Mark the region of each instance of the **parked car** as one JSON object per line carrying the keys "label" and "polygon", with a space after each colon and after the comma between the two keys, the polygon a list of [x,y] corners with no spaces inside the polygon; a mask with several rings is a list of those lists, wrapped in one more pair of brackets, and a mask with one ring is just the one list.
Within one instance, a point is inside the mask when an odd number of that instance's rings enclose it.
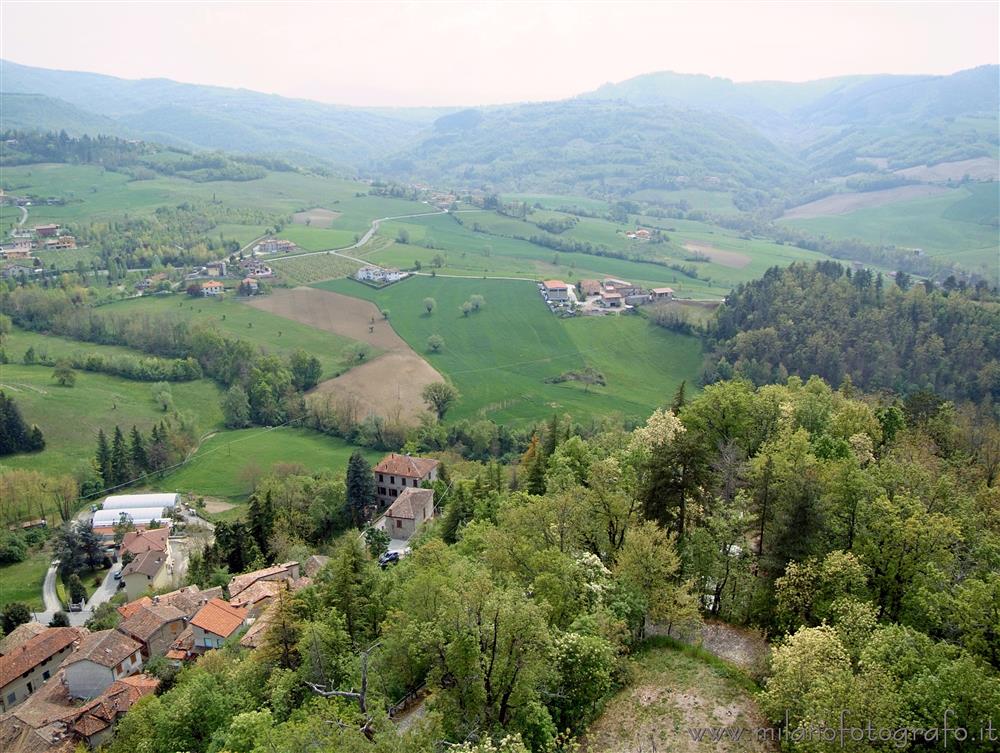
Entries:
{"label": "parked car", "polygon": [[71,603],[69,606],[69,612],[83,612],[84,602],[79,602],[77,603]]}
{"label": "parked car", "polygon": [[113,575],[114,580],[121,580],[122,578],[122,571],[118,569]]}
{"label": "parked car", "polygon": [[383,569],[387,568],[391,564],[397,564],[400,558],[400,553],[395,551],[383,553],[378,559],[379,566]]}

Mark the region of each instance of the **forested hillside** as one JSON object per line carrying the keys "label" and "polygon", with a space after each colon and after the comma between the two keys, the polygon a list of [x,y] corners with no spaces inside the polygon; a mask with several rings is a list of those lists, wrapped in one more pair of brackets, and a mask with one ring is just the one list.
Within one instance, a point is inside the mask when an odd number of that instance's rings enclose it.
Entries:
{"label": "forested hillside", "polygon": [[911,285],[908,275],[899,272],[894,281],[864,269],[856,271],[830,261],[810,266],[797,263],[785,269],[771,268],[761,279],[740,286],[726,299],[708,333],[715,350],[706,371],[710,379],[740,374],[760,384],[775,380],[783,381],[790,373],[805,378],[815,374],[837,385],[847,377],[865,391],[892,390],[903,394],[925,388],[957,400],[1000,401],[1000,304],[984,285],[972,290],[950,279],[939,289],[932,283]]}

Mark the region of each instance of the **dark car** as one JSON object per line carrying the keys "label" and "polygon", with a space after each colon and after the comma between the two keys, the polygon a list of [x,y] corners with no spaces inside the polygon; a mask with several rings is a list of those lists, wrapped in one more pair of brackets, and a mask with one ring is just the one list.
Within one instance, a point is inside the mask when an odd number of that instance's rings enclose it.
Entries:
{"label": "dark car", "polygon": [[400,556],[400,552],[385,552],[378,558],[378,562],[381,568],[384,569],[389,565],[398,563]]}
{"label": "dark car", "polygon": [[121,570],[117,571],[113,574],[114,581],[115,580],[121,580],[122,576],[122,571]]}

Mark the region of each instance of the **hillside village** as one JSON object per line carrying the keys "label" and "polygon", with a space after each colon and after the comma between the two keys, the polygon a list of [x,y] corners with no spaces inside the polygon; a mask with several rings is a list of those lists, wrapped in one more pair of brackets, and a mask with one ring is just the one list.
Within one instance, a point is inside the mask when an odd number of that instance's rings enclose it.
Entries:
{"label": "hillside village", "polygon": [[[226,585],[203,589],[184,582],[189,552],[187,539],[195,529],[212,527],[175,494],[142,493],[109,496],[74,525],[94,531],[115,563],[105,577],[118,585],[113,628],[90,630],[84,626],[52,627],[36,620],[23,623],[0,641],[0,744],[5,753],[43,753],[72,751],[80,742],[93,749],[109,739],[117,723],[135,702],[156,690],[160,680],[145,669],[163,662],[178,668],[230,643],[252,650],[259,647],[284,597],[310,585],[330,559],[319,554],[233,575]],[[408,541],[437,515],[432,484],[439,479],[442,464],[436,459],[391,453],[368,471],[373,491],[366,530],[378,530],[385,536],[379,561],[386,568],[409,553]]]}

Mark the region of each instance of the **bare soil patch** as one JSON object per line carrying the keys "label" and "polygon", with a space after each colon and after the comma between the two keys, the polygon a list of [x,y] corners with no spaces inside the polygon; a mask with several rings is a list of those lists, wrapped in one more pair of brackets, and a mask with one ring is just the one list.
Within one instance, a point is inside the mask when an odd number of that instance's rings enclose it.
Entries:
{"label": "bare soil patch", "polygon": [[323,228],[330,228],[334,220],[340,217],[341,213],[333,211],[328,209],[316,207],[305,211],[299,212],[293,214],[293,222],[297,224],[308,225],[312,227]]}
{"label": "bare soil patch", "polygon": [[[367,343],[384,350],[409,350],[409,346],[398,336],[373,303],[337,293],[306,287],[299,287],[252,299],[247,305],[329,332]],[[369,332],[370,327],[374,328],[374,332]]]}
{"label": "bare soil patch", "polygon": [[792,208],[783,214],[783,219],[805,219],[846,214],[862,209],[880,206],[896,202],[936,196],[952,190],[941,186],[927,185],[908,185],[894,188],[867,192],[836,194]]}
{"label": "bare soil patch", "polygon": [[762,633],[753,629],[735,626],[718,620],[708,620],[701,623],[693,632],[681,633],[675,629],[671,631],[662,626],[651,624],[646,628],[649,635],[666,635],[691,645],[697,645],[712,654],[745,670],[753,676],[762,676],[766,668],[770,653],[770,646]]}
{"label": "bare soil patch", "polygon": [[980,157],[961,161],[945,162],[934,165],[921,165],[894,171],[896,174],[912,179],[930,182],[960,181],[967,175],[973,180],[1000,180],[1000,162],[993,158],[987,157]]}
{"label": "bare soil patch", "polygon": [[357,400],[362,417],[373,413],[387,418],[411,422],[427,411],[420,394],[427,384],[444,380],[442,376],[413,350],[392,328],[372,302],[318,289],[301,287],[257,299],[248,304],[282,317],[369,344],[386,352],[338,377],[321,383],[309,395],[318,397],[350,395]]}
{"label": "bare soil patch", "polygon": [[235,505],[218,498],[210,497],[204,497],[205,511],[212,514],[217,514],[225,512],[235,507]]}
{"label": "bare soil patch", "polygon": [[362,417],[376,413],[388,419],[411,423],[428,411],[420,393],[428,383],[443,381],[443,377],[430,365],[410,349],[388,352],[333,379],[324,381],[311,391],[309,395],[324,396],[330,394],[337,396],[351,395],[357,399]]}
{"label": "bare soil patch", "polygon": [[698,242],[688,242],[683,245],[685,249],[705,255],[713,262],[727,267],[739,269],[746,267],[752,260],[750,256],[739,252],[728,251],[717,248],[709,244]]}

